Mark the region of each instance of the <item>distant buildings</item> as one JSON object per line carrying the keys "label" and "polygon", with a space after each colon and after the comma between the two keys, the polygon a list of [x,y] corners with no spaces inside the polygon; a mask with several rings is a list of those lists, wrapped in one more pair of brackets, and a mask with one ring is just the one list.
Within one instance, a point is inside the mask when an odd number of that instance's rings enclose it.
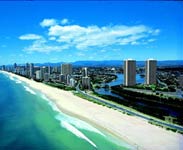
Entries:
{"label": "distant buildings", "polygon": [[183,89],[183,75],[180,75],[178,78],[179,87],[182,87]]}
{"label": "distant buildings", "polygon": [[124,61],[124,85],[127,86],[132,86],[136,84],[136,61],[131,59],[128,59]]}
{"label": "distant buildings", "polygon": [[156,84],[156,75],[157,65],[157,61],[153,59],[149,59],[146,61],[145,72],[145,84]]}
{"label": "distant buildings", "polygon": [[61,67],[61,74],[66,75],[71,75],[72,73],[72,64],[62,64]]}
{"label": "distant buildings", "polygon": [[3,65],[2,68],[3,71],[7,70],[6,69],[5,65]]}

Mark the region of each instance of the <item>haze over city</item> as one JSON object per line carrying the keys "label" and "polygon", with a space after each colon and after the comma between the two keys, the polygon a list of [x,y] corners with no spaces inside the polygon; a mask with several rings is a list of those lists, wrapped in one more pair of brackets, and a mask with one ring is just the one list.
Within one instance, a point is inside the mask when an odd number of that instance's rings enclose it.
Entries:
{"label": "haze over city", "polygon": [[42,2],[40,1],[28,1],[6,2],[0,2],[0,14],[5,14],[0,16],[1,23],[0,34],[0,47],[1,51],[0,58],[0,65],[12,64],[15,62],[19,64],[27,62],[39,63],[50,62],[72,62],[80,60],[122,60],[128,58],[132,58],[136,60],[145,60],[149,58],[153,58],[159,60],[181,60],[183,57],[183,43],[182,39],[183,29],[183,24],[182,3],[180,2],[159,1],[155,2],[119,2],[99,2],[95,1],[79,2],[63,2],[55,1],[54,3],[47,1]]}

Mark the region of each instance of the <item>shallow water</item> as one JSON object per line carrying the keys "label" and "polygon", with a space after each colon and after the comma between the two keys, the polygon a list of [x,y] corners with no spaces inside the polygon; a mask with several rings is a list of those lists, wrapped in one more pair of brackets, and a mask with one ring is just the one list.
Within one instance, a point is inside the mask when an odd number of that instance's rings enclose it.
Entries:
{"label": "shallow water", "polygon": [[67,115],[60,111],[55,104],[51,101],[43,94],[33,89],[27,85],[23,82],[13,77],[0,73],[0,140],[0,149],[21,150],[30,149],[51,149],[68,150],[77,149],[92,150],[96,149],[107,150],[120,150],[133,149],[133,147],[123,141],[121,141],[107,133],[98,129],[87,123],[77,118]]}

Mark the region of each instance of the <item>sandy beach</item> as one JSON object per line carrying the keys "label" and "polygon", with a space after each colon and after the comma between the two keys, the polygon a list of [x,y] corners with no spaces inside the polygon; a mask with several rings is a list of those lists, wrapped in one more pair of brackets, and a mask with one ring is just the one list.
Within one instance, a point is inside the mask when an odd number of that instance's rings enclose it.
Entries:
{"label": "sandy beach", "polygon": [[183,150],[183,135],[166,130],[157,126],[151,125],[147,121],[137,117],[124,114],[116,110],[111,109],[88,101],[76,96],[71,92],[62,90],[48,86],[42,83],[39,83],[11,73],[8,73],[10,76],[15,77],[22,81],[27,83],[31,87],[41,92],[47,96],[51,100],[55,103],[60,110],[83,120],[108,131],[113,134],[120,139],[125,140],[134,145],[138,145],[138,149],[155,150]]}

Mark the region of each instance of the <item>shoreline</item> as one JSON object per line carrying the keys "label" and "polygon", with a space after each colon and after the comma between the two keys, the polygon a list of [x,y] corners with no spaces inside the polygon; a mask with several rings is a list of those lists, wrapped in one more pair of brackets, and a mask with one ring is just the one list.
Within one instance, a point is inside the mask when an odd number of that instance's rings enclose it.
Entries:
{"label": "shoreline", "polygon": [[5,73],[22,81],[28,84],[30,87],[39,91],[49,98],[50,101],[54,102],[61,111],[67,114],[80,119],[87,122],[95,127],[100,128],[108,133],[109,133],[118,139],[128,143],[133,146],[139,146],[140,149],[148,149],[168,150],[166,149],[172,150],[172,149],[176,150],[183,149],[183,136],[180,134],[171,132],[156,126],[150,124],[146,121],[140,118],[133,116],[129,116],[118,111],[91,102],[83,99],[74,95],[71,91],[66,91],[55,88],[26,78],[12,73],[5,72]]}

